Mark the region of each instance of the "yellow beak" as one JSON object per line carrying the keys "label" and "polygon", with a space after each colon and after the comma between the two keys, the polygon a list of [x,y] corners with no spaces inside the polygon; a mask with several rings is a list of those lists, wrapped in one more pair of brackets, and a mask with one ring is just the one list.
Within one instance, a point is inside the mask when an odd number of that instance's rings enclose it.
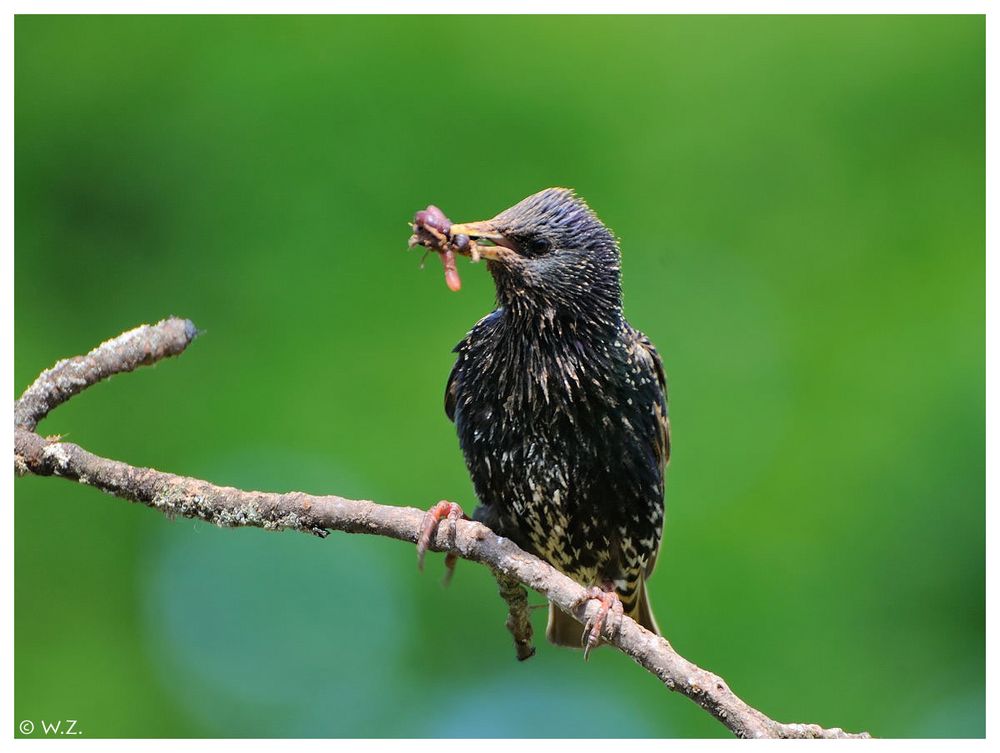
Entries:
{"label": "yellow beak", "polygon": [[511,248],[511,242],[495,228],[491,220],[477,222],[453,224],[450,229],[450,233],[453,237],[459,234],[464,234],[473,239],[490,241],[497,245],[493,246],[478,245],[479,255],[489,260],[497,260],[507,253],[506,248]]}

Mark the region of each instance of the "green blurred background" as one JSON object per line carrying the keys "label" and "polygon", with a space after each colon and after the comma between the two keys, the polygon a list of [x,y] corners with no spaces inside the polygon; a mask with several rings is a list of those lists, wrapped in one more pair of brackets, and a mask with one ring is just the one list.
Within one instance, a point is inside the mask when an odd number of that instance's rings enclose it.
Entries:
{"label": "green blurred background", "polygon": [[[661,626],[684,656],[719,673],[747,700],[778,719],[865,729],[881,737],[984,735],[984,21],[982,17],[19,17],[16,22],[16,384],[20,390],[43,368],[139,323],[182,314],[207,332],[184,356],[89,389],[41,425],[102,455],[242,487],[336,493],[423,508],[444,497],[474,507],[473,493],[442,398],[453,346],[493,302],[487,271],[462,262],[463,291],[449,294],[438,262],[405,250],[411,212],[433,201],[457,221],[485,218],[547,185],[573,185],[623,239],[626,314],[657,343],[668,367],[675,450],[668,476],[666,544],[650,588]],[[585,665],[579,653],[540,645],[536,658],[517,664],[493,581],[483,568],[461,563],[451,588],[440,587],[441,555],[419,574],[410,545],[336,533],[326,540],[178,521],[59,480],[27,477],[16,482],[16,720],[74,718],[85,736],[726,736],[725,728],[617,653],[602,649]]]}

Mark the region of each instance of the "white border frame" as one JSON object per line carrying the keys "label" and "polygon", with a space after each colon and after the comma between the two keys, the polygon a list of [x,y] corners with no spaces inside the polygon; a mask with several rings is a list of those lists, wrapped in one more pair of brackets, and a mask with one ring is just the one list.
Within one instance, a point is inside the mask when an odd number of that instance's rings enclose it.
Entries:
{"label": "white border frame", "polygon": [[[997,41],[996,22],[990,16],[991,4],[983,0],[765,0],[681,0],[654,2],[647,0],[507,0],[381,0],[337,2],[322,0],[241,0],[174,0],[131,0],[42,0],[5,3],[0,22],[0,249],[0,342],[8,364],[1,377],[7,395],[16,395],[13,383],[14,209],[14,15],[19,14],[232,14],[285,13],[300,14],[424,13],[475,14],[512,13],[634,14],[643,13],[700,14],[973,14],[986,16],[987,67],[986,304],[987,346],[986,461],[987,681],[986,685],[987,739],[949,742],[948,747],[983,748],[994,735],[996,652],[989,649],[996,619],[997,588],[990,545],[996,543],[996,514],[991,511],[997,483],[996,456],[998,424],[994,401],[988,400],[997,373],[994,360],[997,307],[989,293],[999,294],[993,220],[998,209],[995,190],[996,160],[989,147],[996,122],[997,56],[989,51]],[[278,745],[304,750],[335,747],[366,751],[402,746],[415,751],[464,751],[471,743],[460,740],[141,740],[78,739],[61,743],[83,751],[169,750],[182,745],[188,750],[237,750],[244,752],[271,750]],[[55,740],[14,738],[13,615],[14,576],[13,475],[8,471],[0,499],[4,524],[0,545],[0,739],[12,739],[16,749],[61,744]],[[717,748],[734,743],[724,740],[651,740],[627,742],[630,752],[685,748]],[[943,740],[878,740],[848,744],[912,750],[940,750]],[[513,744],[502,740],[476,740],[475,748],[490,753]],[[579,750],[580,741],[543,741],[545,749]],[[13,435],[8,432],[2,441],[13,452]],[[12,403],[6,402],[7,426],[12,424]],[[757,744],[789,746],[814,743],[771,742]]]}

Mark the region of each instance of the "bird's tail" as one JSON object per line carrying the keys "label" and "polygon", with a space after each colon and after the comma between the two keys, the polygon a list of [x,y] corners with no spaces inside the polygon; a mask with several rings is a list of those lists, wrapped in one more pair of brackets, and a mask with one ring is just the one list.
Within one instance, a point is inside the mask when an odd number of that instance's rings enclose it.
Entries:
{"label": "bird's tail", "polygon": [[[546,638],[554,645],[576,648],[581,648],[584,628],[575,618],[564,612],[550,602]],[[660,635],[660,631],[651,610],[645,580],[640,583],[637,602],[629,615],[641,625],[655,634]]]}
{"label": "bird's tail", "polygon": [[581,648],[584,627],[571,616],[560,609],[550,602],[549,604],[548,621],[546,631],[546,636],[549,642],[555,645],[574,648]]}

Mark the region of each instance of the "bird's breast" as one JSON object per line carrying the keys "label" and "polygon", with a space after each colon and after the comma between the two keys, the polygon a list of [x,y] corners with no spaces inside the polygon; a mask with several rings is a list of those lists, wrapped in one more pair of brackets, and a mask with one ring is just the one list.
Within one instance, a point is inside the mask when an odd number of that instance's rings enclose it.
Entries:
{"label": "bird's breast", "polygon": [[662,507],[662,481],[651,453],[651,420],[642,416],[641,380],[628,365],[626,350],[614,336],[595,343],[579,337],[563,338],[558,344],[522,337],[516,347],[503,347],[503,339],[478,341],[460,354],[455,419],[461,445],[479,500],[493,511],[499,531],[563,569],[600,567],[600,560],[616,550],[612,540],[623,538],[622,529],[642,524],[644,538]]}

